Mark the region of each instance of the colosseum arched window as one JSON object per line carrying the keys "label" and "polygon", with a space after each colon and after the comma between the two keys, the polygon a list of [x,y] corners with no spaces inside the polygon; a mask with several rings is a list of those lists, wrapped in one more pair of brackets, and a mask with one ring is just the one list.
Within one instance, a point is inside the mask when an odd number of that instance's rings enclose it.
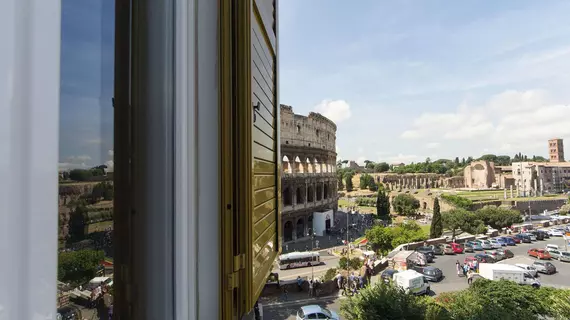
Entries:
{"label": "colosseum arched window", "polygon": [[314,188],[312,185],[308,187],[307,198],[307,202],[313,202],[314,200]]}
{"label": "colosseum arched window", "polygon": [[288,187],[286,187],[283,191],[282,197],[283,199],[283,204],[284,206],[288,206],[292,205],[292,193],[290,188]]}
{"label": "colosseum arched window", "polygon": [[296,204],[303,204],[304,202],[304,198],[302,194],[302,187],[298,187],[296,190]]}

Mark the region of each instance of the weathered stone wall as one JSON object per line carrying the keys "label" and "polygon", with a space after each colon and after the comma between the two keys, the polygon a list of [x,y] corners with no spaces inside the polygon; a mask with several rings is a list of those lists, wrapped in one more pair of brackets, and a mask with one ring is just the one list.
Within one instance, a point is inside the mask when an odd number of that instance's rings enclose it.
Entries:
{"label": "weathered stone wall", "polygon": [[327,118],[320,114],[311,112],[308,116],[294,114],[292,106],[281,105],[281,144],[302,147],[309,147],[331,151],[336,153],[336,124]]}

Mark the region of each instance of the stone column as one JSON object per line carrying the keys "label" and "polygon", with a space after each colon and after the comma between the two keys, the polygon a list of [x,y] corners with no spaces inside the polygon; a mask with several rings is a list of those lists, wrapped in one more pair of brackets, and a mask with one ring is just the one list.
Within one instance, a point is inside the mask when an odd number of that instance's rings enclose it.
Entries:
{"label": "stone column", "polygon": [[513,198],[513,185],[510,185],[510,198]]}
{"label": "stone column", "polygon": [[507,199],[507,193],[505,188],[504,191],[504,199]]}
{"label": "stone column", "polygon": [[540,179],[540,196],[543,196],[543,179]]}
{"label": "stone column", "polygon": [[534,190],[534,196],[536,197],[538,193],[537,191],[538,191],[537,185],[537,181],[538,180],[534,179],[534,187],[533,192]]}

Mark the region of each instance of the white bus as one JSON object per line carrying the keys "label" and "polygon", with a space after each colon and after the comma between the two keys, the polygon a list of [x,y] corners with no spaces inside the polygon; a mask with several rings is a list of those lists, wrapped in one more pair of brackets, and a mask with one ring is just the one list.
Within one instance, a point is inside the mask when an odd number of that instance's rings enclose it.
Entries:
{"label": "white bus", "polygon": [[280,255],[278,262],[280,270],[302,267],[313,266],[321,264],[320,260],[320,256],[319,252],[294,252],[286,254]]}

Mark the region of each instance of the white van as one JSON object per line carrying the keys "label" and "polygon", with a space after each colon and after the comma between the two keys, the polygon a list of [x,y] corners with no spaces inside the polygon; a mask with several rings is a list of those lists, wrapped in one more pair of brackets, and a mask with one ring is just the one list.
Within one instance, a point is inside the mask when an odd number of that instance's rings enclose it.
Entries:
{"label": "white van", "polygon": [[551,249],[555,250],[559,250],[559,251],[561,250],[559,246],[555,244],[547,244],[545,248],[547,250]]}
{"label": "white van", "polygon": [[394,283],[403,289],[407,293],[418,294],[416,295],[424,294],[428,294],[431,292],[429,283],[425,277],[417,271],[413,270],[408,270],[393,274],[393,279]]}

